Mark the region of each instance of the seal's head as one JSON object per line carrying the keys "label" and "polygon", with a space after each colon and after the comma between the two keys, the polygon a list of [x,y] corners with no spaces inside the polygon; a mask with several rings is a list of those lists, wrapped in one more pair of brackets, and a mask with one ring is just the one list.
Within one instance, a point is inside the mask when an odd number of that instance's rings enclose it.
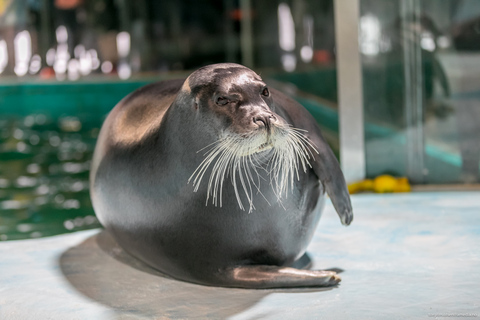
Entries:
{"label": "seal's head", "polygon": [[194,99],[194,106],[200,114],[208,114],[209,119],[215,118],[219,122],[213,125],[217,130],[217,134],[222,134],[226,132],[239,135],[246,138],[262,132],[270,134],[273,128],[286,123],[270,108],[272,103],[269,89],[259,76],[253,71],[243,66],[230,63],[212,65],[201,68],[190,75],[182,87],[182,91]]}
{"label": "seal's head", "polygon": [[[244,66],[227,63],[207,66],[197,70],[188,77],[181,90],[180,96],[187,97],[192,101],[194,110],[204,125],[209,126],[216,139],[214,143],[206,146],[205,158],[191,177],[196,192],[199,188],[203,175],[212,164],[212,171],[209,179],[207,201],[211,194],[215,205],[222,204],[221,193],[225,177],[229,175],[232,180],[239,205],[243,209],[237,186],[240,182],[250,205],[250,211],[254,208],[252,201],[254,191],[260,191],[258,170],[263,169],[271,176],[270,182],[279,200],[288,190],[289,185],[293,188],[294,178],[299,178],[298,168],[302,165],[304,172],[310,164],[308,160],[313,159],[312,152],[316,152],[315,147],[299,129],[292,128],[281,116],[275,113],[273,100],[270,91],[259,75]],[[259,161],[260,156],[264,161]]]}

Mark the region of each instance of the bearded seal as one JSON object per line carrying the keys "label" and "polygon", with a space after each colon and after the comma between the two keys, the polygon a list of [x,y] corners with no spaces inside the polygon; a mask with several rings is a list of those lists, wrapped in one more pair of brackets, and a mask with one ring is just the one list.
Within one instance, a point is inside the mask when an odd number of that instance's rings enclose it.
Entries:
{"label": "bearded seal", "polygon": [[140,88],[119,102],[107,117],[100,132],[93,159],[90,178],[92,203],[100,222],[126,251],[161,272],[174,278],[203,285],[248,288],[264,288],[330,286],[339,282],[340,278],[332,271],[301,269],[309,260],[305,252],[319,220],[327,191],[343,224],[348,226],[354,217],[345,181],[336,158],[324,139],[316,122],[302,106],[279,91],[269,88],[255,72],[241,65],[227,63],[206,66],[195,71],[185,80],[173,80],[156,83]]}

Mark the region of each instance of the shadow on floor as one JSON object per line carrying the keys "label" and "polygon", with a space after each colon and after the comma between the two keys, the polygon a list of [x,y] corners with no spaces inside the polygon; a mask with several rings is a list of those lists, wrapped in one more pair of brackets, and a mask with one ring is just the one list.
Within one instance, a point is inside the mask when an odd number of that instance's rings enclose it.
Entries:
{"label": "shadow on floor", "polygon": [[226,318],[243,312],[251,308],[267,296],[273,293],[284,292],[288,293],[331,290],[331,288],[323,288],[280,290],[258,290],[236,289],[209,287],[187,283],[169,278],[126,253],[104,229],[99,233],[90,237],[78,245],[69,249],[62,254],[59,260],[59,265],[64,276],[73,287],[83,295],[116,311],[119,315],[127,315],[143,317],[189,318],[193,317],[208,318]]}

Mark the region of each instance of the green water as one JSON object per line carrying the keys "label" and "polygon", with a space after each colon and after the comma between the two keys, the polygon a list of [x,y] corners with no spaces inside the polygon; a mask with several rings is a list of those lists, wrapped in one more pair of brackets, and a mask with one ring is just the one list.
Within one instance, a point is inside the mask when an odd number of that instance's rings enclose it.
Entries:
{"label": "green water", "polygon": [[0,121],[0,240],[10,240],[40,237],[86,229],[100,226],[94,214],[88,193],[88,174],[95,143],[103,117],[84,119],[78,117],[66,116],[54,118],[41,114],[32,114],[25,117],[3,116]]}
{"label": "green water", "polygon": [[99,130],[106,115],[115,104],[135,89],[153,80],[146,80],[125,82],[73,83],[30,83],[11,85],[0,85],[0,241],[42,237],[92,228],[100,227],[91,205],[88,188],[88,180],[90,164]]}

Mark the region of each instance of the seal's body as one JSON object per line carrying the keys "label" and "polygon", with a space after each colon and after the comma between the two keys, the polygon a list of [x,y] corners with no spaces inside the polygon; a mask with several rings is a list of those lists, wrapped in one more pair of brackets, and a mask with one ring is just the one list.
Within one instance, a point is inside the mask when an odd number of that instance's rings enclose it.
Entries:
{"label": "seal's body", "polygon": [[333,272],[295,269],[309,260],[304,253],[319,220],[326,190],[330,195],[343,224],[349,224],[353,217],[348,192],[336,158],[322,137],[315,121],[302,106],[276,90],[269,90],[257,74],[245,67],[234,64],[219,64],[205,67],[194,72],[185,80],[174,80],[157,83],[141,88],[125,98],[112,110],[102,127],[95,151],[91,173],[91,196],[95,211],[102,224],[128,252],[155,268],[177,279],[208,285],[254,288],[315,286],[334,285],[340,280]]}

